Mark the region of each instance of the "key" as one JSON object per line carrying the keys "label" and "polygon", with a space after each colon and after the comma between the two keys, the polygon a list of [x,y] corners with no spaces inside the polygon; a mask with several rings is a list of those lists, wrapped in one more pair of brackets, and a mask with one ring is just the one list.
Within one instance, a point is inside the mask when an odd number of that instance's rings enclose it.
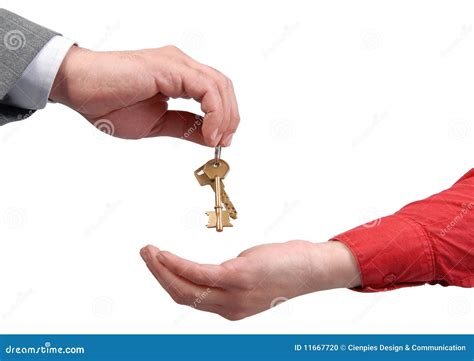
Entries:
{"label": "key", "polygon": [[[208,162],[203,166],[203,171],[212,183],[214,183],[215,197],[215,219],[216,229],[219,233],[223,230],[224,224],[224,218],[228,219],[228,211],[223,211],[221,195],[222,179],[224,179],[230,168],[226,162],[220,159],[216,159]],[[209,221],[213,226],[213,222]]]}
{"label": "key", "polygon": [[[229,213],[229,216],[233,219],[237,219],[237,211],[226,191],[223,182],[221,182],[221,198],[222,202]],[[215,193],[216,191],[215,182],[211,181],[209,177],[205,174],[203,170],[205,165],[203,165],[194,172],[196,178],[201,186],[210,185]],[[216,161],[213,159],[206,163],[213,163]],[[224,160],[219,160],[222,161]]]}

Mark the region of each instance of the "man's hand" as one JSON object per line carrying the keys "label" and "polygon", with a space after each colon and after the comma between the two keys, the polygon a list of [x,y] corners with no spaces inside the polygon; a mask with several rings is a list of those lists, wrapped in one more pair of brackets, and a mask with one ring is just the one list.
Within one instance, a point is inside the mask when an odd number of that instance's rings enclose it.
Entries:
{"label": "man's hand", "polygon": [[355,287],[361,284],[357,264],[350,251],[340,242],[313,243],[305,241],[291,241],[286,243],[261,245],[248,249],[235,258],[218,265],[198,264],[181,258],[169,252],[161,251],[153,246],[144,247],[140,252],[149,269],[163,287],[177,303],[190,306],[203,311],[213,312],[231,320],[238,320],[266,310],[276,305],[276,301],[284,300],[308,293],[333,288]]}
{"label": "man's hand", "polygon": [[[212,68],[197,62],[175,47],[171,46],[137,51],[115,52],[96,52],[73,46],[63,62],[54,83],[50,96],[51,100],[64,104],[80,113],[87,119],[105,132],[118,137],[135,139],[154,136],[171,136],[185,139],[208,146],[222,145],[228,147],[239,123],[239,113],[232,83],[226,76]],[[167,110],[167,102],[170,98],[192,98],[201,103],[201,108],[205,115],[203,120],[200,116],[188,112]]]}

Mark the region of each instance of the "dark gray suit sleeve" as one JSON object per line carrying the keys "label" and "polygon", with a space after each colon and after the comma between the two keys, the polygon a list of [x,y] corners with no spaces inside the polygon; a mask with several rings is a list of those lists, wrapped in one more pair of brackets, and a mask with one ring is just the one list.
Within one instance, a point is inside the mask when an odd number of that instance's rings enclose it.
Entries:
{"label": "dark gray suit sleeve", "polygon": [[[19,79],[27,67],[39,52],[51,38],[58,34],[54,32],[29,21],[15,14],[4,9],[0,9],[0,100],[4,98],[10,90]],[[0,126],[13,121],[24,119],[32,114],[34,110],[22,109],[0,104]]]}

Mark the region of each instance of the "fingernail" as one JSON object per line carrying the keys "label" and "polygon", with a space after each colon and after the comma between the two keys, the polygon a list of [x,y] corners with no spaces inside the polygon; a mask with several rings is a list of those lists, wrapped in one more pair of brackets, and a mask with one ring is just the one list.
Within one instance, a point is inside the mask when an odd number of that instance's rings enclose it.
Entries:
{"label": "fingernail", "polygon": [[213,144],[217,142],[218,138],[218,129],[216,129],[212,132],[211,136],[211,140],[213,143]]}
{"label": "fingernail", "polygon": [[220,142],[225,146],[229,146],[231,144],[232,140],[234,134],[233,133],[228,135]]}
{"label": "fingernail", "polygon": [[147,263],[151,260],[151,256],[149,251],[145,249],[142,249],[140,252],[140,254],[145,262]]}

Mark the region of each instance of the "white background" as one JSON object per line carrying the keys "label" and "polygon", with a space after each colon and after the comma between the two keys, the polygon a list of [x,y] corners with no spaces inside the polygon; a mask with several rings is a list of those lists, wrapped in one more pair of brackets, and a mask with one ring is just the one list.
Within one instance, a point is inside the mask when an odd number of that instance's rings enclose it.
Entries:
{"label": "white background", "polygon": [[[473,333],[474,307],[472,290],[452,287],[425,286],[377,294],[362,294],[343,289],[302,296],[262,314],[235,323],[175,304],[149,273],[138,254],[140,248],[149,243],[202,263],[219,263],[256,244],[300,239],[321,241],[371,219],[394,212],[407,203],[446,189],[472,167],[474,136],[474,52],[473,7],[470,2],[404,1],[391,2],[377,1],[251,1],[37,1],[3,0],[1,6],[72,38],[82,46],[98,50],[134,49],[175,44],[198,60],[219,69],[233,79],[240,104],[242,123],[231,148],[223,150],[223,156],[232,166],[225,185],[241,215],[233,227],[220,234],[205,228],[206,218],[203,212],[212,209],[213,196],[209,189],[199,187],[192,172],[214,155],[212,149],[168,138],[127,141],[103,135],[73,111],[54,103],[28,120],[0,127],[0,332],[23,333]],[[198,112],[199,107],[190,101],[174,101],[171,106]]]}

